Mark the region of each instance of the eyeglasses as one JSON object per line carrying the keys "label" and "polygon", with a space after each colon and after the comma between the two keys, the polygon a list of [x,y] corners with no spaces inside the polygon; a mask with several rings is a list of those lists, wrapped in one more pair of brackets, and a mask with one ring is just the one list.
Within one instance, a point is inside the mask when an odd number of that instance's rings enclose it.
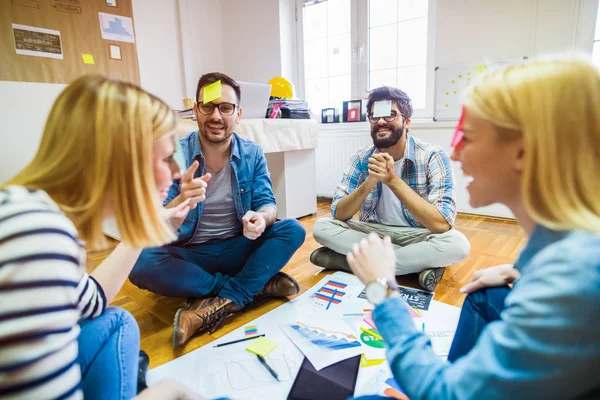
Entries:
{"label": "eyeglasses", "polygon": [[198,109],[201,114],[206,115],[211,115],[216,107],[219,111],[222,116],[231,116],[235,111],[237,107],[234,103],[226,103],[226,102],[218,104],[197,102]]}
{"label": "eyeglasses", "polygon": [[375,124],[379,122],[380,118],[382,118],[387,122],[391,122],[395,121],[399,114],[396,111],[392,110],[389,116],[381,117],[373,117],[371,113],[368,116],[369,121],[371,124]]}

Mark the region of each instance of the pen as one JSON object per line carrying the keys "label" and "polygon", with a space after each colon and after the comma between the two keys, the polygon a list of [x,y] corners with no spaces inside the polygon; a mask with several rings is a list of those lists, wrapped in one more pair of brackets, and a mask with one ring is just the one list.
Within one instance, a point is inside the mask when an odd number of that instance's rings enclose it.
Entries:
{"label": "pen", "polygon": [[259,360],[259,361],[278,382],[281,380],[278,378],[278,374],[268,365],[266,361],[262,356],[258,355],[257,356],[257,357]]}
{"label": "pen", "polygon": [[326,308],[326,310],[328,310],[332,302],[335,297],[335,296],[337,293],[337,289],[334,289],[334,290],[333,294],[332,294],[328,304]]}
{"label": "pen", "polygon": [[377,333],[371,331],[363,327],[360,327],[360,330],[380,340],[383,340],[383,338]]}
{"label": "pen", "polygon": [[256,338],[265,336],[265,334],[260,334],[262,335],[251,336],[253,337],[248,337],[241,339],[223,343],[219,344],[214,346],[215,348],[232,344],[249,340],[256,339]]}
{"label": "pen", "polygon": [[422,326],[422,332],[425,333],[425,325],[423,321]]}

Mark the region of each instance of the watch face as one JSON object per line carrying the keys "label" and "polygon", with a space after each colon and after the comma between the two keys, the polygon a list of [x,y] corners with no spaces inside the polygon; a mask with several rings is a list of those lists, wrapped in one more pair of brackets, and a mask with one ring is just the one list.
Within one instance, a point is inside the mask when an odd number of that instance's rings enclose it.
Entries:
{"label": "watch face", "polygon": [[365,293],[367,298],[372,304],[377,305],[382,303],[386,299],[387,295],[387,291],[384,286],[377,282],[371,282],[366,288]]}

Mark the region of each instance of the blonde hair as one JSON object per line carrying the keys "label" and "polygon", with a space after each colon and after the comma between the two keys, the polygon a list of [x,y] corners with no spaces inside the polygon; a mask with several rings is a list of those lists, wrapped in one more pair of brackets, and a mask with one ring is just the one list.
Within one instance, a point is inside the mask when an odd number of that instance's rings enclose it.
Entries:
{"label": "blonde hair", "polygon": [[522,179],[522,200],[529,215],[536,223],[555,230],[569,230],[580,229],[600,233],[600,72],[586,57],[562,56],[532,61],[524,64],[513,66],[491,73],[472,86],[465,96],[465,105],[496,126],[499,138],[506,141],[522,136],[524,149],[524,169]]}
{"label": "blonde hair", "polygon": [[99,76],[84,76],[71,83],[59,96],[53,106],[46,123],[40,146],[33,160],[5,185],[18,185],[46,191],[73,222],[82,238],[93,248],[103,247],[107,243],[102,231],[107,205],[111,206],[124,243],[137,248],[162,245],[175,239],[173,232],[160,216],[160,195],[154,179],[153,164],[153,146],[155,141],[174,132],[177,122],[176,115],[164,102],[134,85],[112,80]]}

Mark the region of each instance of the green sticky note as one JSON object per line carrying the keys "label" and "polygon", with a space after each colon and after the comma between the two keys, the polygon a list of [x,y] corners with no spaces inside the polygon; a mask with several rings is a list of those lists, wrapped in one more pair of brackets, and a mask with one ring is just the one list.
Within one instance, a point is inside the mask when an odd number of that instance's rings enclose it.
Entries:
{"label": "green sticky note", "polygon": [[246,349],[246,350],[252,353],[260,356],[265,357],[273,351],[278,345],[277,343],[265,337],[261,337],[253,341]]}
{"label": "green sticky note", "polygon": [[186,172],[186,167],[182,148],[179,139],[178,139],[175,134],[175,152],[173,156],[181,171],[184,173]]}
{"label": "green sticky note", "polygon": [[474,72],[476,76],[480,75],[485,74],[487,70],[487,66],[483,65],[482,65],[475,66],[474,71]]}
{"label": "green sticky note", "polygon": [[219,80],[209,85],[204,87],[203,103],[205,104],[214,100],[221,97],[221,80]]}

